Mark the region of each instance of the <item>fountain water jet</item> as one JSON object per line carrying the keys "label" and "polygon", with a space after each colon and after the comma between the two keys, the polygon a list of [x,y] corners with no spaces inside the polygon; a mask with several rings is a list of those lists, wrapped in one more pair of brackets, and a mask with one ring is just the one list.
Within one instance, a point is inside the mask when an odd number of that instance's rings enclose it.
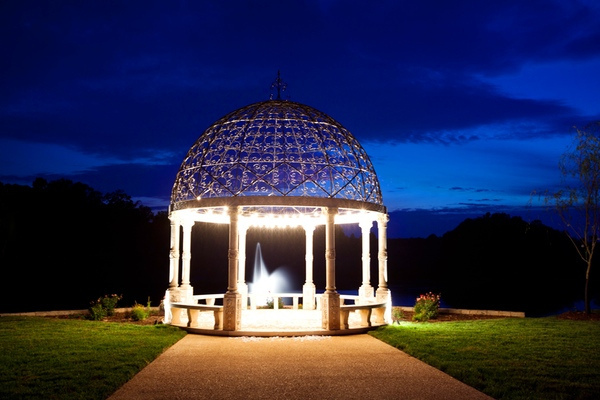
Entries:
{"label": "fountain water jet", "polygon": [[266,265],[263,259],[260,242],[258,242],[256,246],[252,282],[247,283],[251,294],[255,295],[256,306],[265,306],[271,297],[270,294],[275,293],[287,292],[289,288],[288,275],[281,267],[270,273],[268,271]]}

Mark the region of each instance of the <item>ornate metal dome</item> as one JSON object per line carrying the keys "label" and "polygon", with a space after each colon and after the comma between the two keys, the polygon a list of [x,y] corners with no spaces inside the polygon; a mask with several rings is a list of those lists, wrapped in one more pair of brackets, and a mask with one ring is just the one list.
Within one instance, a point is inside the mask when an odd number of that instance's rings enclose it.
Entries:
{"label": "ornate metal dome", "polygon": [[[383,208],[381,191],[375,171],[366,152],[349,131],[329,116],[311,107],[291,101],[268,100],[243,107],[219,119],[203,133],[190,149],[185,157],[177,174],[171,197],[172,210],[196,207],[225,198],[237,199],[245,203],[265,204],[254,197],[261,197],[310,198],[332,199],[370,204],[379,210]],[[265,203],[282,205],[289,204],[278,200]]]}

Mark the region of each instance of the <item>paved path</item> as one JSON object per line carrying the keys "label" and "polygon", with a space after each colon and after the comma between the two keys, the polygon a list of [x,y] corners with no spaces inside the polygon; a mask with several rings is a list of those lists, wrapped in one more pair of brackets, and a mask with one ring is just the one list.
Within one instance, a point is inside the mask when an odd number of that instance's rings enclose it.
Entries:
{"label": "paved path", "polygon": [[283,338],[218,337],[188,334],[149,365],[111,396],[108,400],[197,399],[303,399],[437,399],[491,399],[489,397],[442,372],[368,335]]}

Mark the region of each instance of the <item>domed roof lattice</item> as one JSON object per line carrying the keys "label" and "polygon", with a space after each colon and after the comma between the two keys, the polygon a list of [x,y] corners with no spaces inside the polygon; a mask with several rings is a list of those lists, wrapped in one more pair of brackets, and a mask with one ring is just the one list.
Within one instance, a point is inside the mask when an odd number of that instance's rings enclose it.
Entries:
{"label": "domed roof lattice", "polygon": [[311,107],[291,101],[269,100],[242,107],[218,120],[205,131],[188,151],[177,174],[171,197],[171,206],[208,199],[258,196],[303,197],[351,200],[382,205],[382,196],[377,176],[366,152],[350,132],[329,116]]}

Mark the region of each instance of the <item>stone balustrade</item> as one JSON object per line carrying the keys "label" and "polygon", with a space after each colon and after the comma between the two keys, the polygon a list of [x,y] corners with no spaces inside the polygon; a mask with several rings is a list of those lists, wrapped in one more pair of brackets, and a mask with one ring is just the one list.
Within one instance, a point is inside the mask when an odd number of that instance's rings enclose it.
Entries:
{"label": "stone balustrade", "polygon": [[222,299],[224,298],[224,294],[206,294],[202,295],[196,295],[192,296],[193,300],[198,304],[202,304],[201,301],[203,300],[206,305],[214,305],[216,299]]}
{"label": "stone balustrade", "polygon": [[248,296],[250,298],[251,308],[253,310],[257,308],[257,298],[268,298],[273,300],[273,309],[279,309],[279,299],[288,298],[292,298],[292,308],[296,310],[299,308],[299,299],[304,297],[302,293],[249,293]]}

